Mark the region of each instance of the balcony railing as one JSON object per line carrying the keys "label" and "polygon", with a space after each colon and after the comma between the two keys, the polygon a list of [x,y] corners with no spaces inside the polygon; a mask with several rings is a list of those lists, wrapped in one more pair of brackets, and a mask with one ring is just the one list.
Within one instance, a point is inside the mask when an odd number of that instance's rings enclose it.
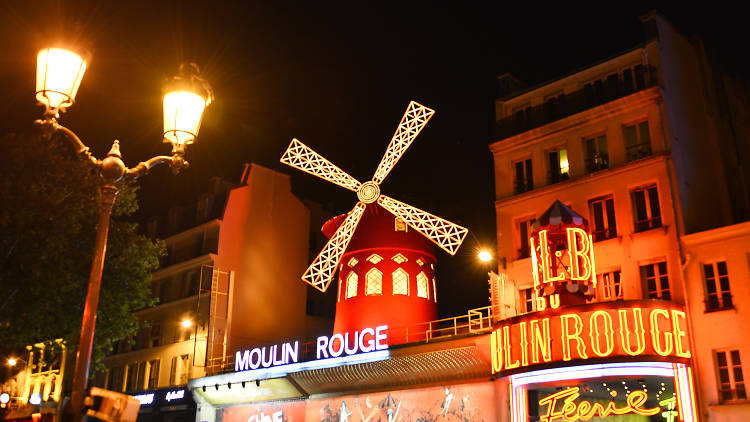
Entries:
{"label": "balcony railing", "polygon": [[496,125],[496,139],[503,139],[541,126],[637,92],[657,85],[656,73],[653,67],[649,66],[638,65],[631,69],[627,69],[621,74],[612,75],[604,79],[585,85],[584,89],[553,98],[541,105],[527,108],[498,121]]}

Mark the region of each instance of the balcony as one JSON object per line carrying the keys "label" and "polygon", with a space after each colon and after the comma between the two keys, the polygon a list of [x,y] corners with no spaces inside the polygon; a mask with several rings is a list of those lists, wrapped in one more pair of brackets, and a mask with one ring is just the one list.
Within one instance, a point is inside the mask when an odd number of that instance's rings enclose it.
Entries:
{"label": "balcony", "polygon": [[599,80],[586,84],[583,89],[553,98],[538,106],[529,107],[503,119],[499,120],[496,124],[496,139],[504,139],[561,119],[657,85],[656,70],[650,66],[638,65],[619,74],[613,74],[604,79]]}

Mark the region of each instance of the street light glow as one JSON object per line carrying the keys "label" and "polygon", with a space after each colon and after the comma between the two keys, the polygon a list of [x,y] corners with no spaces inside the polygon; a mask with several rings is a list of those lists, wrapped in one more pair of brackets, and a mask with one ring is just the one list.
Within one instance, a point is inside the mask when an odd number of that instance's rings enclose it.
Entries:
{"label": "street light glow", "polygon": [[79,55],[71,51],[58,48],[49,48],[39,51],[37,61],[36,100],[51,110],[63,109],[68,106],[72,105],[87,65],[86,61]]}
{"label": "street light glow", "polygon": [[18,361],[14,358],[9,358],[7,362],[9,366],[15,366],[17,362]]}
{"label": "street light glow", "polygon": [[483,250],[478,253],[478,257],[480,261],[484,262],[488,262],[492,260],[492,254],[489,252],[485,250]]}
{"label": "street light glow", "polygon": [[181,321],[181,326],[185,328],[188,328],[192,326],[192,321],[189,319],[185,319]]}
{"label": "street light glow", "polygon": [[207,100],[203,97],[195,93],[188,91],[181,90],[166,93],[163,100],[164,114],[164,136],[165,142],[169,142],[175,145],[184,145],[192,143],[197,136],[200,127],[203,111],[207,104]]}

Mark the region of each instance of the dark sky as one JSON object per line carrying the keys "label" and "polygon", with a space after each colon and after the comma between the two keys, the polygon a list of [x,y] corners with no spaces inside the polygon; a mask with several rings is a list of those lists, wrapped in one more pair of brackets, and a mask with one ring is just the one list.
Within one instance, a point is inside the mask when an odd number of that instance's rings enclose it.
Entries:
{"label": "dark sky", "polygon": [[[143,214],[163,213],[170,205],[185,203],[206,187],[208,178],[214,174],[237,182],[244,162],[255,162],[291,174],[295,192],[302,197],[331,203],[336,212],[347,212],[356,201],[355,194],[277,163],[291,138],[295,136],[359,180],[369,181],[409,101],[415,100],[438,111],[381,187],[384,193],[468,227],[472,230],[457,257],[440,254],[438,278],[443,287],[441,315],[455,315],[488,303],[485,271],[474,259],[478,245],[495,245],[492,166],[488,145],[492,140],[496,76],[509,71],[532,86],[628,49],[644,41],[638,17],[656,6],[625,2],[599,3],[598,8],[550,9],[534,1],[525,9],[506,2],[221,2],[160,2],[18,1],[0,5],[0,82],[4,100],[0,102],[0,132],[28,132],[41,113],[33,99],[36,51],[46,45],[64,43],[89,49],[93,56],[74,105],[60,122],[77,132],[99,157],[107,153],[113,139],[119,139],[125,162],[131,167],[150,156],[169,153],[169,146],[161,143],[161,88],[164,78],[174,75],[180,62],[196,62],[215,89],[216,101],[207,109],[198,142],[187,150],[191,167],[178,177],[160,167],[141,180]],[[682,6],[657,8],[687,34],[702,33],[730,52],[739,42],[740,13],[724,9],[712,12]],[[742,43],[739,54],[746,55],[747,46]],[[465,298],[447,302],[446,297]]]}

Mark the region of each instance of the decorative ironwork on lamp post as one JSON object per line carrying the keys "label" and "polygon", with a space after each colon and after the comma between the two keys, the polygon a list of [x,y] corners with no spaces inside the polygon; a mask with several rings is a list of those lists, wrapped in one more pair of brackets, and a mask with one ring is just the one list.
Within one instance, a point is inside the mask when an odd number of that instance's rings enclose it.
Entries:
{"label": "decorative ironwork on lamp post", "polygon": [[81,420],[84,408],[83,403],[86,393],[102,274],[111,212],[118,192],[115,183],[124,178],[137,178],[147,173],[155,165],[167,163],[175,174],[188,165],[184,157],[186,145],[192,144],[198,133],[203,112],[213,99],[213,93],[209,84],[199,76],[198,67],[194,64],[179,67],[181,75],[174,78],[166,85],[163,98],[164,116],[163,141],[172,144],[171,156],[155,156],[129,169],[124,163],[119,148],[119,141],[115,140],[110,151],[104,159],[98,159],[91,154],[88,148],[74,132],[58,123],[59,114],[73,103],[88,62],[87,58],[68,50],[57,48],[49,48],[39,51],[37,59],[37,72],[36,95],[37,102],[45,107],[44,117],[34,122],[41,127],[43,136],[48,139],[57,132],[62,133],[76,150],[81,159],[98,170],[103,182],[100,188],[99,216],[93,259],[84,309],[78,355],[76,361],[71,402],[76,422]]}

